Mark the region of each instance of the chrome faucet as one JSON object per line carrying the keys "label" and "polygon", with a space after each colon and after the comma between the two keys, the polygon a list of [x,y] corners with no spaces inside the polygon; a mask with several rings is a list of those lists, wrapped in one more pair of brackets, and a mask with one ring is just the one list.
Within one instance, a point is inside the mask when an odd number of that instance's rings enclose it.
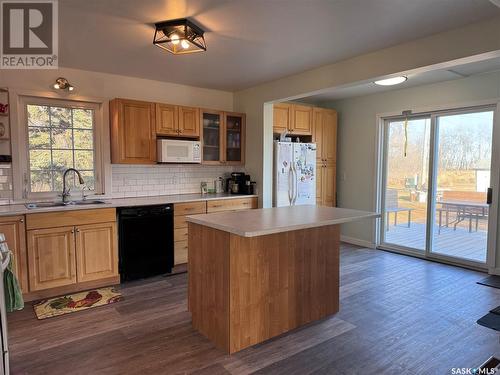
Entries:
{"label": "chrome faucet", "polygon": [[79,171],[74,168],[69,168],[67,169],[66,169],[63,175],[63,185],[62,198],[62,202],[65,204],[69,204],[68,199],[70,195],[70,188],[66,188],[66,177],[68,173],[68,172],[72,171],[76,173],[78,177],[80,185],[84,185],[84,181]]}

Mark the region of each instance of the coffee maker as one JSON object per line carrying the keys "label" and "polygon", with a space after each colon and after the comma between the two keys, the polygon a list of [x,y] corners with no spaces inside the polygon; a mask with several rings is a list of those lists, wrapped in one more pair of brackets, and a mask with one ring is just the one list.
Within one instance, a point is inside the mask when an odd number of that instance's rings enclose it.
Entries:
{"label": "coffee maker", "polygon": [[232,194],[243,194],[250,195],[254,194],[255,182],[251,181],[251,176],[246,174],[242,172],[233,172],[226,180],[226,191]]}

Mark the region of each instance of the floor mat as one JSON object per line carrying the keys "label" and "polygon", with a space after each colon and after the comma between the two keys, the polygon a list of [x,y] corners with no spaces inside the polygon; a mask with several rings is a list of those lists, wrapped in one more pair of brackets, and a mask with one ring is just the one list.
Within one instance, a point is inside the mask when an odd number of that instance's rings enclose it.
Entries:
{"label": "floor mat", "polygon": [[477,324],[498,331],[500,331],[500,315],[493,313],[489,313],[481,317],[478,321],[477,319]]}
{"label": "floor mat", "polygon": [[88,291],[80,292],[40,301],[33,306],[37,317],[39,320],[71,313],[85,310],[91,308],[102,306],[117,302],[123,299],[123,295],[113,288],[111,286],[106,288],[100,288]]}
{"label": "floor mat", "polygon": [[477,282],[477,284],[488,286],[500,289],[500,276],[492,275],[491,275]]}

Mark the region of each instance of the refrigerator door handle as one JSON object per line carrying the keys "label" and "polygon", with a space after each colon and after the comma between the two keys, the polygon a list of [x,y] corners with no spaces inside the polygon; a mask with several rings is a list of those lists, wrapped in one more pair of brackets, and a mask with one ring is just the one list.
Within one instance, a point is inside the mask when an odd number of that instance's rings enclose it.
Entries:
{"label": "refrigerator door handle", "polygon": [[294,191],[293,196],[293,200],[292,205],[295,205],[297,199],[298,185],[297,172],[295,162],[293,162],[293,177],[294,175],[293,182]]}
{"label": "refrigerator door handle", "polygon": [[288,196],[290,205],[292,205],[293,195],[292,189],[293,185],[293,175],[292,164],[290,164],[289,172],[288,177]]}

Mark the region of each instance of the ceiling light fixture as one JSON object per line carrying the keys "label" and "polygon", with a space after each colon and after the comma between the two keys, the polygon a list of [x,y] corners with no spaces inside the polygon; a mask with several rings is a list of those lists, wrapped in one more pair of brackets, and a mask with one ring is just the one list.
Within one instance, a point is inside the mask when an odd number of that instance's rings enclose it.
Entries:
{"label": "ceiling light fixture", "polygon": [[185,54],[206,51],[206,44],[204,38],[204,31],[190,20],[185,18],[181,19],[178,19],[160,22],[156,23],[153,44],[174,54]]}
{"label": "ceiling light fixture", "polygon": [[74,91],[75,87],[71,85],[67,79],[62,77],[58,77],[53,85],[53,88],[59,90],[63,90]]}
{"label": "ceiling light fixture", "polygon": [[376,85],[385,86],[390,86],[400,84],[406,81],[408,77],[404,76],[396,76],[398,77],[387,78],[389,79],[378,80],[374,82]]}

